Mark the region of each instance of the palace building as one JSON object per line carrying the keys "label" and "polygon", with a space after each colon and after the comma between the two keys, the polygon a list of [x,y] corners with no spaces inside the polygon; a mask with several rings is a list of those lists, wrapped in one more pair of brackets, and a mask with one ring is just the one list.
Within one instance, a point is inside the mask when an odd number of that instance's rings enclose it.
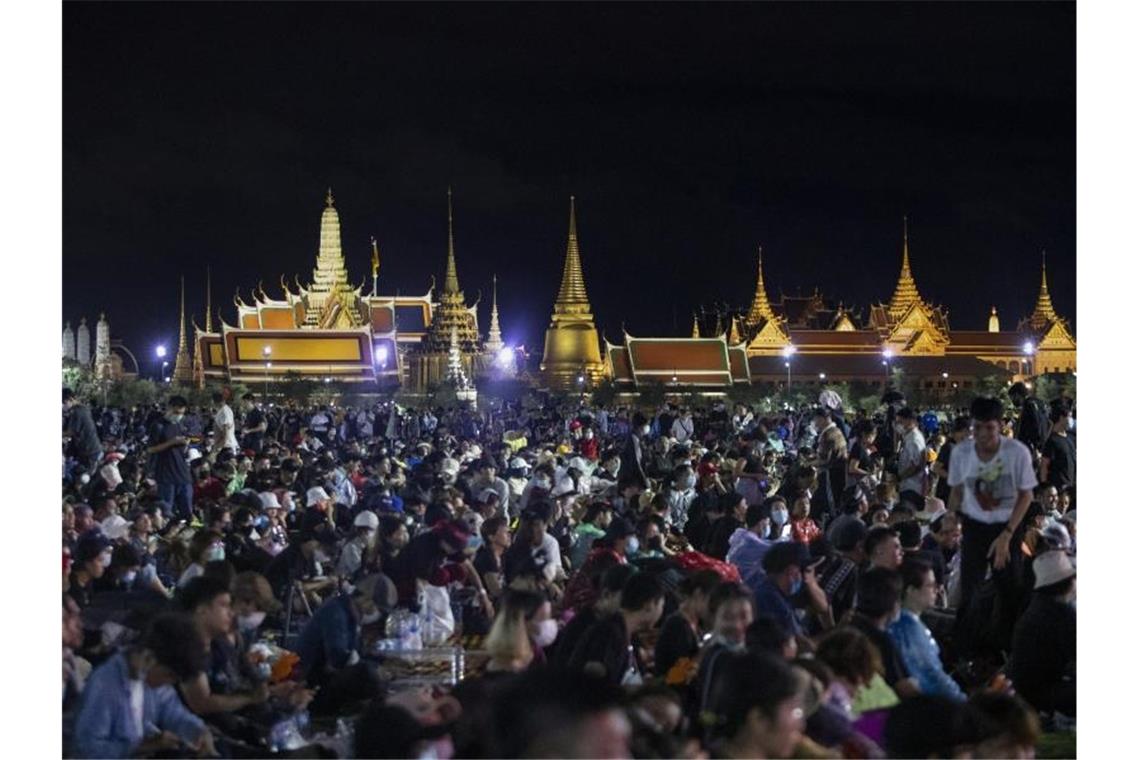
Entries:
{"label": "palace building", "polygon": [[[895,369],[926,383],[929,388],[969,387],[979,376],[996,375],[1017,379],[1043,373],[1067,373],[1076,371],[1076,343],[1067,321],[1056,313],[1049,294],[1044,259],[1037,301],[1032,312],[1012,330],[1002,331],[995,307],[990,312],[987,330],[951,330],[947,310],[922,298],[911,270],[908,237],[904,220],[901,273],[889,302],[870,305],[866,316],[842,303],[827,302],[819,292],[770,301],[764,284],[762,258],[758,254],[756,290],[748,308],[734,311],[694,319],[691,335],[684,337],[636,337],[624,332],[621,344],[605,343],[602,373],[630,391],[653,382],[686,389],[723,390],[734,385],[764,382],[822,384],[828,380],[886,383]],[[547,338],[543,370],[547,385],[565,388],[567,373],[575,371],[580,382],[598,376],[591,340],[596,333],[586,298],[572,211],[566,267]]]}
{"label": "palace building", "polygon": [[[280,277],[281,297],[271,298],[260,284],[248,302],[238,293],[233,300],[237,313],[232,324],[218,315],[219,329],[214,328],[208,281],[205,327],[195,325],[191,379],[200,385],[208,381],[280,381],[290,377],[403,386],[423,391],[446,380],[457,353],[465,377],[479,378],[493,364],[478,333],[477,304],[468,305],[460,288],[455,257],[451,195],[448,189],[448,242],[444,288],[436,298],[434,282],[422,296],[381,295],[376,292],[381,253],[374,237],[372,241],[372,288],[366,293],[364,282],[352,284],[342,249],[340,220],[330,188],[321,217],[318,252],[310,281],[305,285],[295,276],[292,285]],[[494,348],[502,349],[496,302],[493,314]]]}

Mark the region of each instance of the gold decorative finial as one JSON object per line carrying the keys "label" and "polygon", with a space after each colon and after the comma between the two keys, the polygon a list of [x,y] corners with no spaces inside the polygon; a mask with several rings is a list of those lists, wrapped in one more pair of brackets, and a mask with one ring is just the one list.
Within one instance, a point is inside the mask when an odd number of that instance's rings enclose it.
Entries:
{"label": "gold decorative finial", "polygon": [[574,311],[583,311],[582,307],[589,312],[589,304],[582,271],[576,226],[576,216],[575,199],[571,195],[568,241],[562,281],[556,300],[555,309],[568,309]]}
{"label": "gold decorative finial", "polygon": [[700,334],[698,318],[696,313],[694,311],[693,316],[693,324],[692,333],[691,337],[695,339],[701,337]]}
{"label": "gold decorative finial", "polygon": [[327,189],[326,204],[327,207],[332,207],[334,204],[334,200],[333,195],[331,190],[331,186]]}
{"label": "gold decorative finial", "polygon": [[444,290],[445,293],[458,293],[460,289],[458,281],[454,249],[453,222],[452,197],[452,189],[449,184],[448,191],[448,256],[446,268]]}
{"label": "gold decorative finial", "polygon": [[372,259],[371,263],[372,267],[372,275],[374,278],[378,276],[379,266],[380,264],[378,246],[376,238],[372,235],[371,239],[372,251]]}
{"label": "gold decorative finial", "polygon": [[207,284],[205,324],[205,332],[209,333],[212,332],[211,315],[211,272],[209,264],[207,267]]}

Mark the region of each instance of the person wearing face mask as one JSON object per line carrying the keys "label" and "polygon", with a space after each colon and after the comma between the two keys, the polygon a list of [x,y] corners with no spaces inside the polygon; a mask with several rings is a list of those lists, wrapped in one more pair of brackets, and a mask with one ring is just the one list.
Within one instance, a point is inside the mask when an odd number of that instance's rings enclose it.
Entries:
{"label": "person wearing face mask", "polygon": [[352,580],[361,572],[366,555],[375,549],[377,531],[379,527],[379,519],[374,512],[367,510],[362,510],[354,519],[353,523],[355,536],[343,546],[337,566],[337,575],[344,579]]}
{"label": "person wearing face mask", "polygon": [[[290,588],[295,588],[294,584],[300,582],[300,588],[311,602],[319,604],[321,594],[335,587],[335,578],[326,576],[325,566],[331,563],[337,547],[338,533],[329,523],[326,515],[315,508],[305,510],[300,519],[300,532],[297,540],[292,542],[267,565],[264,574],[274,590],[275,596],[284,603],[289,597]],[[300,599],[294,601],[300,608]]]}
{"label": "person wearing face mask", "polygon": [[167,414],[153,424],[149,432],[150,445],[146,451],[151,457],[151,471],[157,487],[157,493],[160,500],[172,506],[173,513],[177,518],[190,520],[193,513],[193,482],[187,458],[188,437],[182,425],[187,406],[186,400],[180,396],[172,396],[167,402]]}
{"label": "person wearing face mask", "polygon": [[716,586],[710,593],[708,603],[708,613],[710,621],[710,635],[704,643],[698,655],[699,667],[694,682],[696,687],[692,695],[696,702],[694,706],[698,713],[707,708],[712,685],[722,670],[731,660],[731,655],[744,653],[746,643],[746,633],[756,614],[753,596],[746,587],[737,583],[725,581]]}
{"label": "person wearing face mask", "polygon": [[552,618],[550,602],[542,594],[521,590],[509,590],[504,593],[502,603],[482,647],[492,656],[486,668],[488,672],[519,672],[529,667],[545,665],[545,648],[553,643],[558,633],[557,622]]}
{"label": "person wearing face mask", "polygon": [[91,529],[80,536],[72,553],[73,568],[70,575],[68,592],[81,610],[89,606],[96,581],[102,577],[112,560],[112,550],[110,541],[97,529]]}
{"label": "person wearing face mask", "polygon": [[599,455],[599,444],[592,427],[585,427],[582,433],[582,437],[578,442],[578,451],[581,456],[591,462],[597,462]]}
{"label": "person wearing face mask", "polygon": [[183,614],[167,613],[156,617],[138,640],[94,670],[88,680],[76,719],[73,745],[67,755],[82,758],[120,758],[146,756],[162,751],[178,750],[187,745],[193,752],[216,757],[211,733],[200,718],[184,707],[172,685],[193,678],[205,668],[205,652],[192,622]]}
{"label": "person wearing face mask", "polygon": [[178,581],[176,586],[183,587],[193,579],[203,575],[205,564],[215,561],[225,560],[225,547],[223,535],[216,531],[204,529],[198,531],[191,540],[189,549],[191,564],[185,568]]}
{"label": "person wearing face mask", "polygon": [[771,520],[771,538],[775,541],[790,540],[791,536],[791,528],[788,509],[786,502],[783,497],[770,497],[765,503],[769,504]]}
{"label": "person wearing face mask", "polygon": [[1066,716],[1076,718],[1077,660],[1076,642],[1077,626],[1076,599],[1076,570],[1067,554],[1060,550],[1049,550],[1040,554],[1033,562],[1035,585],[1029,605],[1016,624],[1013,635],[1009,674],[1019,694],[1037,710],[1044,713],[1059,712]]}
{"label": "person wearing face mask", "polygon": [[296,648],[304,680],[311,687],[321,687],[310,709],[315,713],[334,713],[341,705],[379,695],[380,685],[376,669],[360,660],[361,630],[362,626],[378,626],[397,603],[395,584],[384,574],[375,574],[358,581],[350,594],[334,596],[319,607],[302,630]]}
{"label": "person wearing face mask", "polygon": [[687,464],[681,464],[674,469],[672,479],[666,495],[668,506],[668,514],[671,525],[678,530],[683,531],[688,518],[689,508],[696,496],[695,486],[697,481],[696,476],[691,466]]}
{"label": "person wearing face mask", "polygon": [[815,577],[815,567],[820,560],[813,560],[807,546],[798,542],[781,542],[772,546],[765,555],[762,564],[766,576],[756,586],[755,593],[756,609],[759,614],[776,619],[789,631],[800,637],[805,635],[804,625],[794,606],[794,602],[806,602],[806,606],[815,616],[821,628],[830,629],[834,624],[830,603]]}

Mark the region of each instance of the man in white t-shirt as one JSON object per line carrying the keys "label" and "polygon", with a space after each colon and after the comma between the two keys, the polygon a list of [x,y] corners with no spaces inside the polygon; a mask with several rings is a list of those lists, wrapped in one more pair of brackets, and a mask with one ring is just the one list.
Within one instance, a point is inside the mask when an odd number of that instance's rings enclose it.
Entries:
{"label": "man in white t-shirt", "polygon": [[917,414],[911,408],[902,408],[897,414],[901,444],[897,460],[899,483],[899,493],[910,490],[926,496],[926,481],[927,463],[925,439],[918,427]]}
{"label": "man in white t-shirt", "polygon": [[217,410],[213,419],[214,432],[213,445],[213,450],[218,451],[224,448],[228,449],[232,452],[237,452],[238,446],[235,430],[235,422],[233,412],[226,402],[222,393],[214,393],[212,398]]}
{"label": "man in white t-shirt", "polygon": [[1019,546],[1024,520],[1037,482],[1029,449],[1019,441],[1001,436],[1002,408],[998,399],[979,397],[972,403],[973,438],[955,446],[951,453],[948,482],[951,488],[949,511],[960,514],[963,534],[961,549],[961,591],[960,616],[968,607],[974,591],[985,578],[987,563],[992,563],[995,581],[1002,596],[1012,604],[1016,602],[1020,553],[1014,550]]}

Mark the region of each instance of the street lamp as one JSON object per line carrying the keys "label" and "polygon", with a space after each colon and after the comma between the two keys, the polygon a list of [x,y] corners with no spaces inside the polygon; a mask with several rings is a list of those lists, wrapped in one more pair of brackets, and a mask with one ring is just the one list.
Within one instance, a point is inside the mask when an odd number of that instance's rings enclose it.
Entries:
{"label": "street lamp", "polygon": [[790,400],[791,373],[790,371],[791,359],[797,350],[795,346],[790,343],[783,348],[782,353],[785,359],[785,365],[787,372],[787,383],[786,388]]}
{"label": "street lamp", "polygon": [[165,367],[167,363],[164,359],[167,354],[167,348],[163,345],[158,345],[155,349],[155,354],[157,358],[161,363],[159,378],[160,382],[165,375]]}
{"label": "street lamp", "polygon": [[826,379],[826,375],[824,372],[820,372],[819,375],[819,379],[822,381]]}
{"label": "street lamp", "polygon": [[267,404],[268,402],[269,370],[272,365],[270,360],[271,352],[271,348],[269,345],[265,345],[262,350],[263,355],[265,358],[265,384],[264,397]]}
{"label": "street lamp", "polygon": [[882,363],[885,368],[885,375],[888,381],[890,377],[890,362],[893,356],[893,351],[889,348],[884,348],[882,352],[883,359]]}
{"label": "street lamp", "polygon": [[1032,367],[1032,358],[1035,352],[1035,346],[1031,341],[1027,341],[1023,344],[1022,351],[1025,358],[1019,360],[1019,365],[1024,364],[1022,371],[1022,374],[1029,374]]}

